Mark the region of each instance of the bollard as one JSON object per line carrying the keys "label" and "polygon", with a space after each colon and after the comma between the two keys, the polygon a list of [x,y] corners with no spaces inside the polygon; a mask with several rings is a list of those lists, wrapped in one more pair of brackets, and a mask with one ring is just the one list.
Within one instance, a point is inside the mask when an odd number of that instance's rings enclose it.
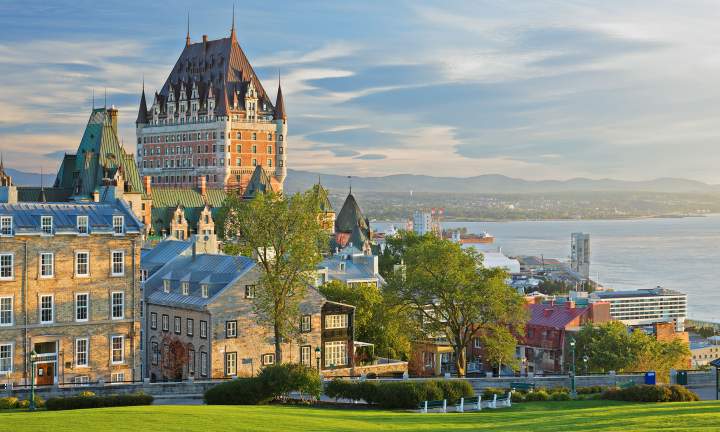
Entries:
{"label": "bollard", "polygon": [[428,408],[427,404],[428,406],[428,402],[427,399],[424,403],[424,406],[423,413],[427,413]]}
{"label": "bollard", "polygon": [[459,412],[463,413],[464,411],[464,398],[462,397],[461,396],[459,408]]}
{"label": "bollard", "polygon": [[446,413],[447,411],[447,401],[445,398],[443,401],[443,413]]}

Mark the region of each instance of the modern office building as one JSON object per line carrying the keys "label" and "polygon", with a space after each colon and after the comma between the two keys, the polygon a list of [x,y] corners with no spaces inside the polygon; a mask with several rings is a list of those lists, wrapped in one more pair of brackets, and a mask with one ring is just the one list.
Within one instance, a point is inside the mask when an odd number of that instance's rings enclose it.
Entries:
{"label": "modern office building", "polygon": [[590,273],[590,234],[577,232],[571,234],[571,269],[582,276],[585,280],[589,279]]}
{"label": "modern office building", "polygon": [[590,294],[589,298],[590,302],[603,301],[609,302],[611,306],[610,311],[612,318],[630,326],[643,326],[663,322],[674,322],[678,331],[682,331],[687,314],[687,294],[657,286],[651,289],[641,289],[632,291],[597,291]]}

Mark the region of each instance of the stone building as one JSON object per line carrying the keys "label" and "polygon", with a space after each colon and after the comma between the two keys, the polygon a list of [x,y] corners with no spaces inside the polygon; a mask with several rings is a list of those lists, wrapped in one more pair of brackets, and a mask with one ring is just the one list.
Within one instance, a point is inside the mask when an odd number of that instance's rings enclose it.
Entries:
{"label": "stone building", "polygon": [[[34,373],[36,384],[136,381],[140,379],[140,282],[139,277],[142,224],[123,200],[100,203],[0,203],[0,382],[28,385]],[[13,186],[1,186],[6,191]],[[36,354],[31,364],[31,352]]]}

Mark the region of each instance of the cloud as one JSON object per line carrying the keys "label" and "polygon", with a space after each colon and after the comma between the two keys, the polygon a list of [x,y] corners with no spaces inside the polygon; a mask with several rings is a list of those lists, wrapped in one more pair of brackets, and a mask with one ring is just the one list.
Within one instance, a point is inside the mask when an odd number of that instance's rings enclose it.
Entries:
{"label": "cloud", "polygon": [[353,159],[368,160],[378,160],[387,159],[387,156],[382,154],[362,154],[364,155],[357,156]]}

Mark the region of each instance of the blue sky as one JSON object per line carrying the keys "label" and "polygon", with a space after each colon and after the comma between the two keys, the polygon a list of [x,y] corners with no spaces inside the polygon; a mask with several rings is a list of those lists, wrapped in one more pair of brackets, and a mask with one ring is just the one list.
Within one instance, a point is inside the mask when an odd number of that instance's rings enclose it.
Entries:
{"label": "blue sky", "polygon": [[[720,183],[720,103],[720,31],[720,3],[713,1],[537,1],[274,1],[237,3],[238,39],[271,94],[275,94],[277,74],[281,70],[289,121],[289,165],[293,168],[340,174],[381,175],[404,173],[462,176],[496,173],[531,179],[564,179],[574,177],[642,179],[671,176]],[[90,111],[92,88],[100,105],[107,87],[109,102],[121,109],[121,135],[131,150],[134,142],[134,124],[143,74],[149,92],[161,86],[184,44],[186,11],[190,10],[192,39],[227,37],[231,21],[232,1],[124,2],[3,0],[0,4],[0,144],[7,165],[24,170],[56,170],[61,152],[75,150]]]}

